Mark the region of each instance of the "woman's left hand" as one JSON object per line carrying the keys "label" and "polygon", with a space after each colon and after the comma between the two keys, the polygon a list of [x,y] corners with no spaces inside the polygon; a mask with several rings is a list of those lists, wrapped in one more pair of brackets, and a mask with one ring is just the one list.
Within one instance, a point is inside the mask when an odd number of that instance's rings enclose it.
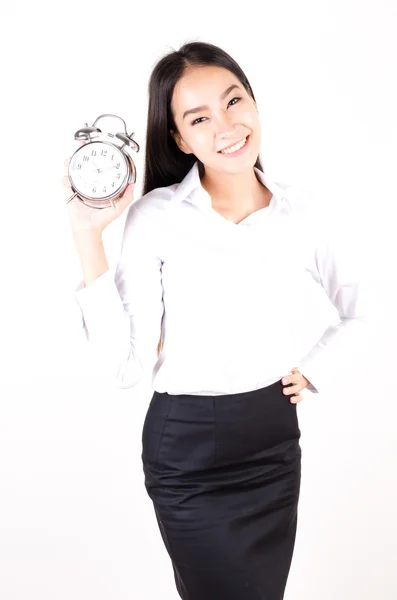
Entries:
{"label": "woman's left hand", "polygon": [[282,385],[293,384],[289,387],[285,387],[282,392],[286,395],[297,394],[290,399],[290,403],[295,403],[300,402],[303,398],[300,393],[303,389],[307,387],[310,383],[299,371],[296,367],[291,370],[291,374],[287,376],[282,378]]}

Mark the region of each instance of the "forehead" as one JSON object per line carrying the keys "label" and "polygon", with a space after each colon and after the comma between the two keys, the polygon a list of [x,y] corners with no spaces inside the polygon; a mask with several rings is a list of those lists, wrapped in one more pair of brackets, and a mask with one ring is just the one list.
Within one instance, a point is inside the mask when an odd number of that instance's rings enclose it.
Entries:
{"label": "forehead", "polygon": [[218,101],[220,96],[230,85],[236,84],[243,90],[243,86],[238,78],[230,71],[224,68],[215,66],[196,66],[192,67],[188,67],[181,78],[175,86],[172,99],[172,104],[175,109],[190,108],[202,104],[207,104]]}

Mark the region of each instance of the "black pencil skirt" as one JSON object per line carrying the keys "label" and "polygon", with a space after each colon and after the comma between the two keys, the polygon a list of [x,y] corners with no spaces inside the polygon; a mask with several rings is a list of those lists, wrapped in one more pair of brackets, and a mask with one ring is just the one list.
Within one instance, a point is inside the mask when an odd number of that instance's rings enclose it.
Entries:
{"label": "black pencil skirt", "polygon": [[247,392],[216,396],[182,395],[154,392],[143,426],[142,437],[142,458],[146,490],[152,502],[163,541],[172,563],[177,591],[183,600],[283,600],[295,543],[301,472],[300,432],[297,416],[297,405],[290,402],[291,396],[283,394],[281,380],[267,387]]}

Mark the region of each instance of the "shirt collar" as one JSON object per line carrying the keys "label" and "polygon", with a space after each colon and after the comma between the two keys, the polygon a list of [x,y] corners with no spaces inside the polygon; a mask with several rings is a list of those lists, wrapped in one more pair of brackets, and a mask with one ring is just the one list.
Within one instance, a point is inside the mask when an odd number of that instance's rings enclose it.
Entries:
{"label": "shirt collar", "polygon": [[[206,198],[209,204],[212,202],[207,191],[202,186],[199,174],[198,161],[196,161],[193,166],[178,186],[169,201],[170,205],[176,205],[184,200],[192,199],[199,195]],[[254,169],[258,180],[268,188],[273,195],[272,204],[276,203],[283,198],[282,197],[285,192],[282,188],[267,175],[257,168],[255,166]]]}

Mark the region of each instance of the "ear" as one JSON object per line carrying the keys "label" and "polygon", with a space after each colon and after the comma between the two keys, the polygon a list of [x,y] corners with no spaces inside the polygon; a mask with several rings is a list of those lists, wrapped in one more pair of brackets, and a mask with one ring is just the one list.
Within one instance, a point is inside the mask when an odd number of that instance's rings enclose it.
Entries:
{"label": "ear", "polygon": [[179,133],[175,132],[172,130],[170,130],[170,133],[178,147],[181,151],[187,154],[192,154],[192,152],[188,146],[185,143],[181,137]]}

